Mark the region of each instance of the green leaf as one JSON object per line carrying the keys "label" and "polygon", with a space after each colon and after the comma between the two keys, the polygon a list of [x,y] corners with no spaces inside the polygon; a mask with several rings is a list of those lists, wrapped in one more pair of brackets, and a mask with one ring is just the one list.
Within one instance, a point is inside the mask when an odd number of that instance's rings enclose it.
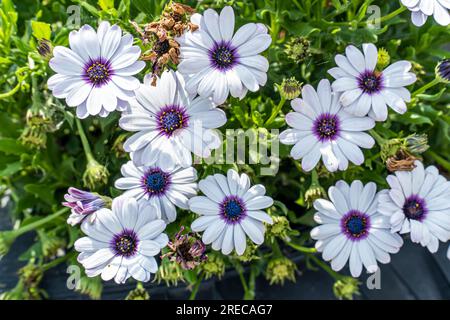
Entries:
{"label": "green leaf", "polygon": [[23,153],[27,153],[28,151],[26,147],[21,144],[18,140],[10,138],[0,138],[0,151],[9,154],[19,155]]}
{"label": "green leaf", "polygon": [[15,162],[6,165],[6,168],[0,171],[0,177],[7,177],[11,176],[16,173],[22,169],[22,164],[19,162]]}
{"label": "green leaf", "polygon": [[53,190],[49,189],[49,188],[48,184],[28,184],[24,186],[25,191],[35,195],[38,198],[42,200],[46,203],[50,205],[52,205],[54,201]]}
{"label": "green leaf", "polygon": [[114,0],[99,0],[98,3],[98,4],[102,10],[106,11],[110,9],[114,8]]}
{"label": "green leaf", "polygon": [[51,35],[51,29],[50,24],[38,21],[31,21],[32,31],[33,36],[34,36],[38,39],[50,39]]}

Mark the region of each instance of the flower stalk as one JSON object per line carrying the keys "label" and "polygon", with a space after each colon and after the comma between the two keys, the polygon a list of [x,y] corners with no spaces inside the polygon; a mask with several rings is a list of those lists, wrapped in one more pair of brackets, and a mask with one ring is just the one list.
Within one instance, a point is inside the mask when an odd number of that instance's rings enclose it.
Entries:
{"label": "flower stalk", "polygon": [[19,228],[19,229],[0,232],[0,258],[8,253],[11,246],[14,242],[16,238],[26,233],[41,227],[65,213],[70,209],[64,208],[52,214]]}

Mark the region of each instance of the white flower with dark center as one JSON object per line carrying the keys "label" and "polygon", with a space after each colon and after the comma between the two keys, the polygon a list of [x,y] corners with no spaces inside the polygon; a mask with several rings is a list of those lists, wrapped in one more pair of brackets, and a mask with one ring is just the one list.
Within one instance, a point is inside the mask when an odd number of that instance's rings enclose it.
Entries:
{"label": "white flower with dark center", "polygon": [[373,138],[363,131],[371,129],[375,126],[375,122],[368,117],[362,117],[354,116],[346,112],[339,102],[339,94],[333,93],[328,80],[321,80],[316,92],[312,86],[306,84],[302,90],[302,99],[298,98],[291,101],[291,105],[295,111],[287,114],[285,118],[287,123],[291,128],[284,131],[280,134],[280,140],[283,144],[294,145],[290,154],[295,159],[302,159],[302,168],[306,171],[312,170],[317,164],[321,158],[328,171],[347,170],[349,161],[360,166],[364,160],[364,156],[360,148],[372,148],[374,144]]}
{"label": "white flower with dark center", "polygon": [[72,31],[69,35],[70,49],[62,46],[56,46],[53,51],[54,56],[49,63],[50,67],[57,73],[48,79],[48,86],[55,97],[65,99],[68,106],[77,107],[76,111],[77,117],[83,119],[90,115],[98,115],[105,117],[114,110],[125,111],[129,105],[129,101],[135,96],[133,91],[139,87],[139,81],[133,76],[142,70],[145,66],[144,61],[137,61],[142,50],[137,46],[133,46],[133,38],[130,34],[122,35],[122,30],[116,25],[110,26],[109,22],[101,22],[96,32],[90,25],[85,25],[78,31]]}
{"label": "white flower with dark center", "polygon": [[157,272],[158,266],[155,258],[168,243],[168,236],[163,232],[166,226],[163,220],[159,219],[159,208],[148,204],[138,205],[136,199],[121,196],[113,200],[112,210],[104,208],[97,211],[95,220],[91,223],[84,221],[80,227],[87,236],[77,240],[74,245],[75,249],[79,252],[78,261],[84,266],[87,277],[94,277],[100,275],[103,280],[107,281],[114,279],[117,284],[125,283],[130,276],[138,281],[146,282],[150,280],[151,274]]}
{"label": "white flower with dark center", "polygon": [[263,185],[259,184],[251,187],[249,177],[244,173],[240,176],[236,171],[229,169],[226,176],[219,174],[214,174],[199,182],[199,188],[206,195],[193,197],[189,201],[190,210],[200,215],[192,224],[191,229],[195,232],[204,232],[202,236],[202,241],[206,244],[212,244],[214,250],[222,250],[222,254],[229,255],[234,249],[238,255],[242,255],[246,248],[246,237],[248,236],[255,244],[259,245],[264,242],[265,227],[263,222],[272,224],[272,219],[263,209],[270,207],[273,203],[273,199],[265,195],[266,190]]}
{"label": "white flower with dark center", "polygon": [[171,222],[175,221],[177,215],[175,206],[185,210],[189,209],[188,203],[188,199],[197,194],[197,172],[193,167],[183,168],[177,166],[171,171],[167,171],[157,167],[148,167],[146,166],[138,167],[131,161],[122,165],[121,172],[124,178],[119,178],[115,183],[115,187],[126,191],[123,196],[133,197],[140,201],[147,202],[160,209],[161,214],[158,218],[162,219],[167,222]]}
{"label": "white flower with dark center", "polygon": [[128,138],[124,145],[125,151],[132,152],[131,157],[136,166],[155,166],[165,170],[172,170],[177,164],[187,168],[192,165],[192,157],[191,152],[200,157],[209,157],[212,149],[219,147],[221,142],[219,135],[213,129],[224,125],[227,120],[224,111],[218,109],[212,101],[201,97],[191,98],[185,90],[183,78],[173,71],[165,71],[157,82],[156,87],[142,84],[136,92],[136,101],[131,105],[130,112],[123,113],[119,123],[120,127],[124,130],[138,132]]}
{"label": "white flower with dark center", "polygon": [[336,79],[331,86],[335,92],[342,92],[340,100],[346,111],[355,115],[361,116],[368,115],[376,121],[385,121],[388,115],[387,106],[391,108],[396,112],[401,114],[405,113],[407,109],[406,102],[410,102],[411,98],[410,91],[403,87],[413,84],[416,80],[415,74],[409,72],[412,66],[410,62],[406,61],[399,61],[394,63],[383,70],[376,70],[378,55],[377,48],[372,44],[363,44],[363,53],[353,45],[347,46],[346,51],[346,56],[339,54],[335,56],[335,61],[338,66],[327,71]]}
{"label": "white flower with dark center", "polygon": [[379,211],[383,214],[390,218],[391,228],[391,232],[409,233],[412,241],[428,248],[430,252],[434,253],[438,250],[439,240],[446,243],[450,238],[450,182],[440,175],[436,167],[430,166],[425,169],[423,165],[420,161],[415,161],[415,167],[411,172],[405,171],[396,171],[394,175],[388,175],[387,181],[391,188],[383,191],[380,196]]}
{"label": "white flower with dark center", "polygon": [[433,15],[435,21],[442,26],[446,26],[450,24],[450,15],[449,11],[450,7],[450,0],[401,0],[402,4],[412,11],[411,15],[411,19],[414,25],[419,27],[425,24],[429,16]]}
{"label": "white flower with dark center", "polygon": [[216,104],[224,103],[230,92],[233,97],[243,98],[249,90],[256,93],[260,86],[264,86],[267,80],[268,60],[259,54],[271,45],[271,37],[267,33],[267,28],[261,24],[250,23],[242,26],[234,35],[235,19],[233,8],[227,6],[222,9],[220,15],[212,9],[207,9],[203,15],[195,14],[191,17],[191,22],[199,26],[199,29],[193,32],[186,32],[180,37],[176,39],[180,44],[180,55],[181,61],[178,67],[179,72],[187,76],[186,89],[191,94],[198,94],[203,97],[212,97]]}
{"label": "white flower with dark center", "polygon": [[332,270],[340,271],[349,260],[350,271],[353,277],[360,277],[363,265],[369,273],[377,272],[378,268],[377,261],[384,264],[390,262],[390,253],[397,253],[403,244],[403,240],[398,234],[390,232],[389,219],[377,210],[379,194],[376,193],[376,183],[370,182],[364,186],[359,180],[353,181],[350,186],[342,180],[337,182],[335,186],[330,187],[328,191],[330,201],[323,199],[319,199],[314,202],[314,208],[318,211],[314,217],[315,221],[321,225],[311,230],[311,237],[317,241],[315,246],[318,251],[322,252],[322,256],[325,261],[331,261]]}

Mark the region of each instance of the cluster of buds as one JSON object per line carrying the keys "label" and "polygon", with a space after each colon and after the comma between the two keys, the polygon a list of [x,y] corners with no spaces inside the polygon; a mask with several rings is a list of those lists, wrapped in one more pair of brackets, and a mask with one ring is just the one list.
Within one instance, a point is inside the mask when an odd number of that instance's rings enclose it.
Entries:
{"label": "cluster of buds", "polygon": [[415,168],[414,161],[420,159],[419,155],[424,152],[429,148],[426,134],[419,135],[417,134],[413,134],[405,138],[397,138],[386,141],[381,147],[381,157],[383,161],[385,161],[387,169],[391,172],[400,171],[410,171]]}
{"label": "cluster of buds", "polygon": [[175,236],[174,240],[169,242],[167,247],[171,250],[160,257],[163,258],[168,257],[170,261],[175,262],[180,265],[182,269],[187,270],[191,270],[198,266],[201,263],[207,260],[207,256],[205,252],[206,248],[205,244],[198,238],[196,234],[190,232],[186,234],[182,234],[184,227],[182,226],[179,232]]}
{"label": "cluster of buds", "polygon": [[269,261],[266,271],[266,278],[270,284],[278,284],[283,285],[286,280],[291,280],[289,281],[295,282],[295,274],[297,270],[297,267],[295,263],[289,259],[285,257],[278,257],[280,258],[275,258]]}
{"label": "cluster of buds", "polygon": [[144,53],[141,59],[152,63],[151,76],[152,80],[151,84],[156,85],[157,76],[163,72],[166,65],[170,63],[177,65],[179,62],[179,45],[174,37],[181,36],[186,30],[194,31],[198,29],[198,26],[190,22],[189,17],[196,11],[192,8],[183,4],[171,2],[164,10],[159,20],[145,25],[143,31],[134,21],[132,24],[136,30],[141,36],[143,45],[150,45],[152,48]]}

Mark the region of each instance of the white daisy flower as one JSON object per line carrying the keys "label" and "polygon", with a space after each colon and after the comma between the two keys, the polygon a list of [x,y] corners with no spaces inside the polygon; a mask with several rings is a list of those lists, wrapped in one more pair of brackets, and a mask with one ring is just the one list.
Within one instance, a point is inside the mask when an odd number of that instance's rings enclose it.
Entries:
{"label": "white daisy flower", "polygon": [[316,92],[312,86],[306,84],[302,90],[302,99],[298,98],[291,101],[291,105],[294,110],[286,115],[285,120],[291,128],[284,131],[280,134],[280,140],[283,144],[294,145],[290,153],[294,159],[302,159],[302,168],[306,171],[312,170],[322,157],[323,163],[330,172],[347,169],[349,161],[360,166],[364,160],[364,156],[360,148],[372,148],[375,142],[373,138],[363,131],[371,129],[375,126],[375,122],[368,117],[362,117],[354,116],[346,112],[339,102],[340,95],[332,92],[329,81],[324,79],[320,81]]}
{"label": "white daisy flower", "polygon": [[179,72],[187,76],[186,87],[187,91],[192,94],[198,94],[203,97],[212,97],[217,105],[224,103],[230,92],[233,97],[243,98],[249,90],[256,93],[260,86],[264,86],[267,80],[267,73],[269,66],[267,59],[259,54],[268,48],[271,43],[271,37],[267,33],[267,28],[261,24],[250,23],[242,26],[234,35],[235,20],[234,11],[229,5],[222,9],[220,15],[212,9],[207,9],[203,15],[197,14],[192,15],[191,22],[199,26],[199,29],[193,32],[187,32],[177,39],[180,45],[180,55],[181,61],[178,67]]}
{"label": "white daisy flower", "polygon": [[53,51],[54,57],[49,61],[50,68],[58,73],[48,79],[48,86],[55,97],[65,99],[68,106],[77,107],[76,111],[77,117],[83,119],[90,115],[99,115],[104,118],[111,112],[115,110],[123,111],[129,106],[129,102],[134,96],[133,90],[138,89],[139,81],[133,76],[142,70],[145,66],[145,62],[136,60],[140,57],[141,49],[137,46],[133,46],[133,37],[129,34],[123,35],[120,27],[116,25],[110,26],[109,22],[101,22],[96,32],[90,25],[85,25],[78,31],[72,31],[69,35],[70,49],[62,46],[56,46]]}
{"label": "white daisy flower", "polygon": [[168,236],[163,232],[166,226],[163,220],[157,218],[161,215],[158,207],[147,204],[138,205],[136,199],[121,196],[112,201],[112,210],[104,208],[97,211],[95,220],[91,223],[84,221],[80,227],[87,236],[77,240],[74,245],[75,249],[79,252],[78,261],[84,266],[87,277],[93,277],[100,275],[105,282],[114,279],[117,284],[125,283],[128,278],[132,277],[138,281],[146,282],[150,280],[151,273],[157,273],[158,267],[155,257],[168,243]]}
{"label": "white daisy flower", "polygon": [[156,86],[141,84],[136,93],[136,99],[131,105],[131,112],[123,113],[119,123],[120,127],[125,130],[137,132],[124,143],[124,151],[132,152],[131,157],[136,166],[156,166],[165,170],[172,169],[177,165],[188,167],[192,165],[192,157],[191,152],[200,157],[209,157],[212,150],[220,146],[221,140],[217,133],[212,129],[217,128],[225,124],[227,120],[224,111],[217,108],[211,100],[200,97],[192,98],[185,91],[183,78],[173,71],[165,71],[157,82]]}
{"label": "white daisy flower", "polygon": [[391,232],[409,233],[412,241],[428,248],[430,252],[434,253],[438,251],[439,241],[446,242],[450,239],[450,184],[438,171],[436,167],[430,166],[425,169],[423,165],[420,161],[415,161],[415,168],[411,172],[405,171],[396,171],[394,175],[388,175],[387,181],[391,188],[383,191],[380,196],[379,211],[383,214],[390,218],[391,228]]}
{"label": "white daisy flower", "polygon": [[158,167],[148,167],[146,166],[138,167],[131,161],[121,166],[121,172],[123,177],[115,181],[115,187],[119,189],[126,190],[124,196],[136,198],[139,201],[147,202],[160,209],[161,215],[157,217],[167,222],[172,222],[176,220],[176,207],[187,210],[189,208],[188,199],[197,194],[197,171],[192,167],[184,168],[177,166],[171,171],[166,171]]}
{"label": "white daisy flower", "polygon": [[403,87],[413,84],[416,80],[416,75],[408,71],[412,68],[410,61],[399,61],[380,71],[376,70],[378,55],[376,46],[372,44],[363,44],[363,53],[353,45],[347,46],[346,51],[346,56],[339,54],[335,56],[335,61],[338,66],[327,71],[336,79],[331,86],[335,92],[342,92],[340,101],[349,113],[360,116],[368,115],[376,121],[385,121],[388,115],[387,106],[391,108],[396,112],[401,114],[405,113],[407,109],[406,102],[410,102],[411,98],[410,91]]}
{"label": "white daisy flower", "polygon": [[450,24],[450,15],[449,11],[450,7],[450,0],[401,0],[402,4],[412,11],[411,15],[411,19],[414,25],[419,27],[424,25],[426,23],[428,16],[433,15],[436,22],[442,26],[446,26]]}
{"label": "white daisy flower", "polygon": [[311,237],[317,241],[315,246],[318,251],[322,252],[322,256],[325,261],[331,261],[332,270],[340,271],[349,260],[350,272],[353,277],[360,277],[363,265],[369,273],[377,272],[378,268],[377,261],[384,264],[390,262],[390,253],[397,253],[403,244],[402,238],[397,234],[391,234],[390,229],[389,219],[377,210],[379,194],[376,193],[376,183],[370,182],[364,186],[360,180],[353,181],[350,186],[342,180],[337,182],[335,186],[330,187],[328,191],[330,201],[323,199],[319,199],[314,202],[314,208],[319,211],[314,216],[315,221],[321,225],[311,230]]}
{"label": "white daisy flower", "polygon": [[219,174],[214,174],[199,182],[199,188],[206,195],[193,197],[189,201],[190,210],[200,215],[191,225],[191,229],[195,232],[203,232],[202,241],[206,244],[212,244],[214,250],[222,250],[222,254],[229,255],[234,249],[238,255],[242,255],[246,248],[246,235],[258,246],[264,242],[265,227],[263,223],[273,224],[272,219],[263,209],[270,207],[273,203],[272,198],[264,195],[266,191],[264,186],[260,184],[250,187],[250,178],[244,173],[240,176],[235,170],[229,169],[226,176]]}

